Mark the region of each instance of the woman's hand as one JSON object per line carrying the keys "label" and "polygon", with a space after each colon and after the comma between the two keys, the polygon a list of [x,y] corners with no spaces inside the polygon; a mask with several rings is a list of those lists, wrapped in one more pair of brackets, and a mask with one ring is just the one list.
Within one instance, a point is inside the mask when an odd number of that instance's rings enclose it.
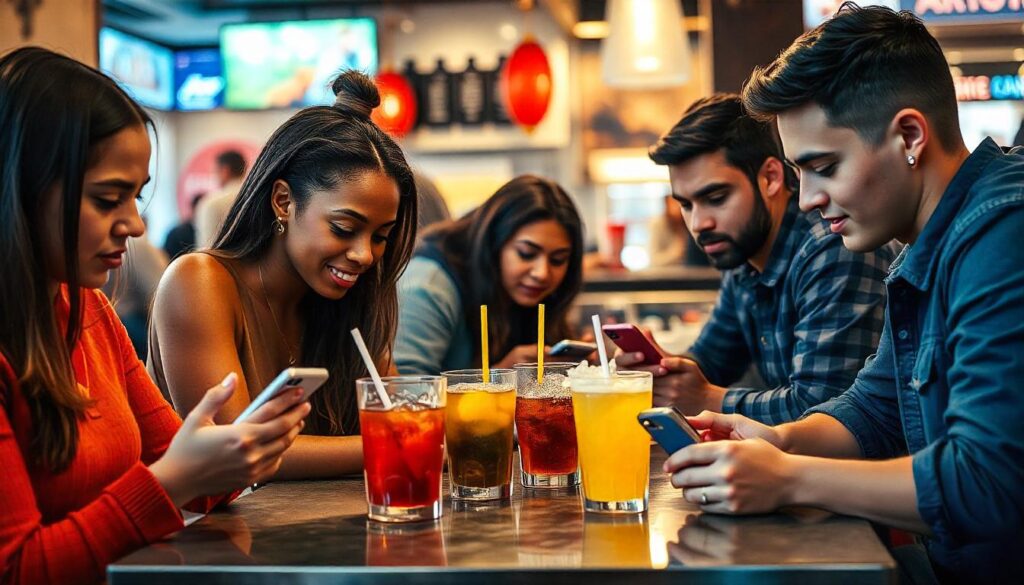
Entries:
{"label": "woman's hand", "polygon": [[199,496],[219,494],[250,485],[274,474],[280,465],[281,457],[303,427],[303,420],[310,410],[309,403],[300,403],[302,390],[296,389],[282,393],[258,409],[246,423],[217,425],[213,418],[234,392],[237,376],[232,373],[219,385],[208,390],[203,398],[185,419],[164,455],[150,466],[150,470],[178,507]]}
{"label": "woman's hand", "polygon": [[[527,344],[515,347],[504,357],[496,363],[491,366],[495,368],[511,368],[514,364],[521,363],[537,363],[537,346],[533,344]],[[551,346],[544,346],[545,358],[545,362],[552,361],[557,361],[557,359],[550,356]]]}

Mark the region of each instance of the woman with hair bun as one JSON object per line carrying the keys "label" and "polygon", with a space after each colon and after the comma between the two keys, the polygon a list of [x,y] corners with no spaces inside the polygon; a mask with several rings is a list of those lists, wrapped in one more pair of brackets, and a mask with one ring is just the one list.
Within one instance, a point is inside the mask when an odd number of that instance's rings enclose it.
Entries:
{"label": "woman with hair bun", "polygon": [[370,120],[370,111],[380,103],[379,94],[369,77],[350,70],[333,81],[335,104],[302,109],[275,131],[255,161],[211,249],[182,256],[167,269],[156,294],[150,328],[150,373],[181,414],[193,409],[205,388],[226,369],[240,373],[240,389],[217,416],[220,422],[232,421],[282,369],[291,366],[328,368],[331,379],[311,398],[312,410],[304,430],[285,457],[277,478],[315,478],[360,471],[362,463],[354,380],[368,374],[348,331],[359,327],[380,372],[392,372],[391,349],[398,318],[396,283],[413,250],[416,220],[416,193],[413,175],[399,146]]}

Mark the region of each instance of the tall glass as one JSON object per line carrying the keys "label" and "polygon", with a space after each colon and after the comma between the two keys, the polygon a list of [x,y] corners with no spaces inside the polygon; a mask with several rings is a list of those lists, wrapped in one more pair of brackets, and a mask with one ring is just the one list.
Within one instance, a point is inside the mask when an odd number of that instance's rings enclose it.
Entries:
{"label": "tall glass", "polygon": [[650,438],[637,420],[638,412],[651,407],[653,374],[646,372],[620,371],[605,379],[599,368],[583,366],[570,372],[569,377],[571,388],[582,478],[585,510],[593,512],[618,513],[634,513],[646,511],[648,500]]}
{"label": "tall glass", "polygon": [[524,487],[539,488],[551,488],[577,486],[579,481],[576,434],[571,394],[567,385],[566,374],[578,364],[554,362],[544,365],[543,382],[537,383],[537,363],[516,364],[514,368],[517,378],[516,422],[522,471],[521,482]]}
{"label": "tall glass", "polygon": [[437,519],[442,515],[441,489],[445,433],[446,380],[440,376],[398,376],[383,378],[383,386],[392,404],[390,409],[385,407],[370,377],[359,379],[356,383],[364,458],[364,470],[369,519],[382,522],[406,522]]}
{"label": "tall glass", "polygon": [[441,372],[447,381],[448,397],[445,419],[451,493],[452,498],[475,500],[505,499],[510,498],[513,444],[513,427],[516,401],[515,372],[511,369],[491,369],[489,383],[483,383],[481,369]]}

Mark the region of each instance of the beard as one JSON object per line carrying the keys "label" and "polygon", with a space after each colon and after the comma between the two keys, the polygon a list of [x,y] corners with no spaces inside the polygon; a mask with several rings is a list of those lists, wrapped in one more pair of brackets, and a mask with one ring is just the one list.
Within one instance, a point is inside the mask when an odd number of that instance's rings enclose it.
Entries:
{"label": "beard", "polygon": [[754,206],[751,216],[736,238],[723,233],[711,232],[701,233],[695,241],[703,248],[707,245],[719,242],[727,242],[731,244],[723,251],[707,255],[712,265],[719,270],[729,270],[739,267],[760,250],[769,236],[772,226],[772,218],[755,184],[754,189]]}

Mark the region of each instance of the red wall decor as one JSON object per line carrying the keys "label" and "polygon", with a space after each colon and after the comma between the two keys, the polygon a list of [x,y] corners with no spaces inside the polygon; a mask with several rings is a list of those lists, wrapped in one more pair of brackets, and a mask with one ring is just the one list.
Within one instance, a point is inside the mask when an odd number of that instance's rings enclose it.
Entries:
{"label": "red wall decor", "polygon": [[400,74],[389,69],[384,69],[374,78],[381,100],[381,104],[371,112],[371,118],[381,129],[395,137],[402,137],[414,127],[417,117],[417,105],[415,92],[408,80]]}
{"label": "red wall decor", "polygon": [[529,133],[544,118],[550,103],[553,84],[549,62],[542,48],[531,35],[527,35],[522,42],[513,51],[509,57],[502,74],[504,82],[507,107],[510,117]]}

